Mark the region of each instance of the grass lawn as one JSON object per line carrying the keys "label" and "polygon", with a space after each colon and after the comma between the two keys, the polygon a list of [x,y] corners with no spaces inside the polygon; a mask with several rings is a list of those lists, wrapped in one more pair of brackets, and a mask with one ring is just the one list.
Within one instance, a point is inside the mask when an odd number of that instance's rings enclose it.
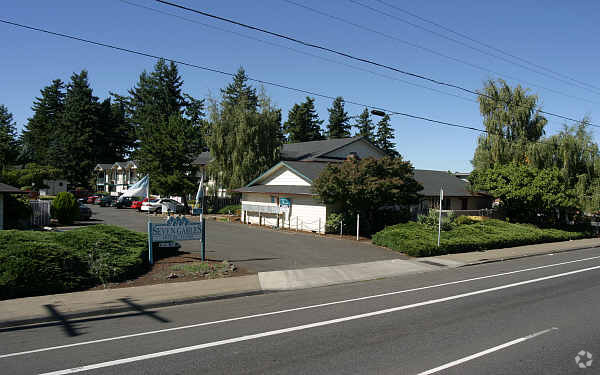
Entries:
{"label": "grass lawn", "polygon": [[437,247],[437,228],[414,222],[409,222],[388,227],[372,236],[372,240],[374,244],[387,247],[396,251],[402,252],[408,255],[420,257],[501,248],[549,242],[563,241],[590,237],[590,233],[582,232],[568,231],[556,229],[542,229],[530,224],[514,224],[498,220],[491,219],[467,224],[455,225],[449,230],[441,232],[440,248]]}
{"label": "grass lawn", "polygon": [[105,225],[96,225],[64,232],[21,231],[17,230],[0,231],[0,299],[59,293],[80,290],[104,283],[125,280],[139,275],[147,271],[147,244],[146,235],[118,227]]}

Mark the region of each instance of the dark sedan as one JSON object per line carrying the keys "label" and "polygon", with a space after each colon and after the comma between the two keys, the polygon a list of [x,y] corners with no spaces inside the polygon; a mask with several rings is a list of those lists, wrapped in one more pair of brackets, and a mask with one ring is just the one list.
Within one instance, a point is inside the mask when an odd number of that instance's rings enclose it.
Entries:
{"label": "dark sedan", "polygon": [[79,219],[82,220],[90,220],[91,216],[92,216],[92,212],[90,208],[80,202],[79,207]]}

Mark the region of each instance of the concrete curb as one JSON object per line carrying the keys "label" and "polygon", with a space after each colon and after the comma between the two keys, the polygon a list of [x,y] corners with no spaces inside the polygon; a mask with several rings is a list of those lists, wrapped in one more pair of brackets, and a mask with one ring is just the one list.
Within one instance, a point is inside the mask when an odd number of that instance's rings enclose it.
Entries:
{"label": "concrete curb", "polygon": [[[253,291],[246,291],[238,293],[217,294],[204,296],[188,297],[180,299],[174,299],[144,304],[144,303],[138,304],[139,309],[127,306],[85,310],[74,312],[60,313],[66,319],[78,319],[82,318],[106,315],[119,314],[129,312],[139,312],[140,309],[150,309],[172,306],[227,299],[250,296],[265,294],[264,290],[257,290]],[[60,321],[51,316],[36,317],[0,322],[0,330],[13,327],[53,322],[58,322]],[[140,311],[140,316],[144,313]]]}
{"label": "concrete curb", "polygon": [[483,260],[466,263],[457,267],[463,267],[479,265],[483,264],[499,262],[503,261],[519,259],[533,257],[567,252],[581,250],[600,248],[600,244],[592,246],[589,245],[580,247],[565,249],[560,249],[532,254],[528,254],[518,255],[500,258]]}

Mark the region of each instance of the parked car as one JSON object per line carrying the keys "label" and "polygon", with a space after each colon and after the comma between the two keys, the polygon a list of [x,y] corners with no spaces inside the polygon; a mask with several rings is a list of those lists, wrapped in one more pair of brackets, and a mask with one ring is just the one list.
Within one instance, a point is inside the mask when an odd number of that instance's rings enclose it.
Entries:
{"label": "parked car", "polygon": [[111,206],[112,202],[115,197],[114,197],[106,195],[104,196],[102,196],[96,199],[95,204],[97,204],[101,206],[102,207],[107,207]]}
{"label": "parked car", "polygon": [[94,204],[95,200],[100,196],[98,195],[92,195],[87,198],[86,203],[90,204]]}
{"label": "parked car", "polygon": [[117,208],[121,209],[122,208],[134,208],[133,205],[134,202],[139,200],[141,198],[137,197],[121,197],[115,201],[113,205]]}
{"label": "parked car", "polygon": [[136,209],[139,211],[141,211],[141,207],[143,203],[148,201],[148,198],[144,198],[143,200],[137,200],[132,202],[131,207],[131,208]]}
{"label": "parked car", "polygon": [[79,219],[82,220],[90,220],[91,216],[92,216],[92,212],[90,208],[84,204],[80,202],[79,203]]}
{"label": "parked car", "polygon": [[165,208],[169,211],[175,213],[184,213],[184,205],[172,199],[168,198],[161,198],[159,199],[151,199],[148,201],[142,203],[141,211],[146,211],[150,213],[162,213]]}

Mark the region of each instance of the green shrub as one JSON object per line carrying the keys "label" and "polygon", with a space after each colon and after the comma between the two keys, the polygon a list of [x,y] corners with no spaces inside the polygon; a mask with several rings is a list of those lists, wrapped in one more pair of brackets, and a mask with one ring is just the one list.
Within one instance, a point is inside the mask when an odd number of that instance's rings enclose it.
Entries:
{"label": "green shrub", "polygon": [[233,214],[238,215],[240,215],[239,214],[241,210],[241,204],[237,204],[239,205],[228,205],[222,208],[217,211],[218,214],[227,214],[230,212]]}
{"label": "green shrub", "polygon": [[414,222],[389,227],[375,234],[372,239],[373,243],[379,245],[414,256],[431,256],[452,253],[456,253],[510,247],[548,242],[561,241],[589,237],[591,233],[550,229],[542,229],[530,224],[511,224],[503,221],[491,219],[466,225],[459,225],[455,223],[453,228],[442,233],[440,247],[437,247],[437,231],[430,226]]}
{"label": "green shrub", "polygon": [[79,216],[79,205],[75,197],[72,193],[66,192],[60,192],[52,202],[51,209],[51,216],[58,220],[62,224],[72,224]]}
{"label": "green shrub", "polygon": [[66,292],[87,288],[95,285],[124,280],[138,276],[147,270],[147,242],[145,234],[107,225],[96,225],[64,232],[18,231],[0,231],[0,298],[9,298]]}
{"label": "green shrub", "polygon": [[[418,215],[417,222],[432,228],[438,228],[439,218],[439,211],[431,209],[428,213],[428,215]],[[442,212],[442,217],[441,230],[446,231],[451,230],[454,226],[454,221],[456,220],[456,216],[454,212],[449,212],[444,215]]]}
{"label": "green shrub", "polygon": [[[19,231],[8,231],[4,233],[0,241],[4,241],[6,237],[11,236],[11,232],[15,234],[11,241],[5,241],[0,252],[0,298],[4,299],[54,293],[67,292],[91,285],[86,270],[86,266],[81,259],[64,247],[54,242],[49,238],[45,240],[37,238],[29,238],[19,235]],[[37,234],[41,232],[29,232]],[[55,233],[45,233],[51,235]]]}
{"label": "green shrub", "polygon": [[340,233],[340,229],[342,217],[342,214],[338,213],[331,213],[327,218],[325,225],[325,228],[327,233]]}

